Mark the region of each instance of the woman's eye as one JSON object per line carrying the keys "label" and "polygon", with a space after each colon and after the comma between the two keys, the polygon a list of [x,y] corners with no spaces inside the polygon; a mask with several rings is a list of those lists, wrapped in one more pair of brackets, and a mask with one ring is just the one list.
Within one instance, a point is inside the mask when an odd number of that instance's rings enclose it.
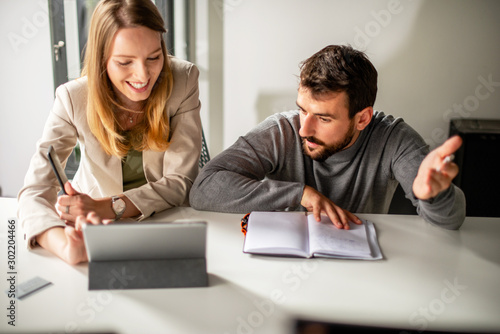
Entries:
{"label": "woman's eye", "polygon": [[127,62],[116,62],[121,66],[126,66],[130,64],[132,62],[129,61]]}
{"label": "woman's eye", "polygon": [[154,61],[158,60],[160,56],[155,56],[157,57],[148,58],[149,61]]}

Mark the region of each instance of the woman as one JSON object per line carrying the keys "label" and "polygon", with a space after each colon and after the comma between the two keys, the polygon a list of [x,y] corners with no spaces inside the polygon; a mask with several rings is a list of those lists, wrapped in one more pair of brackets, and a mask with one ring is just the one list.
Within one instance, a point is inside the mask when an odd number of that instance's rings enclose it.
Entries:
{"label": "woman", "polygon": [[[103,0],[96,7],[91,22],[82,77],[58,87],[54,104],[26,176],[25,183],[18,196],[19,206],[18,214],[30,249],[38,243],[70,264],[88,261],[81,233],[73,228],[77,216],[86,216],[91,212],[103,219],[113,220],[128,217],[146,218],[157,212],[188,203],[188,193],[197,174],[201,145],[200,103],[198,97],[198,70],[193,64],[168,56],[162,36],[165,32],[163,19],[152,2],[140,0]],[[66,195],[57,198],[59,188],[46,156],[48,148],[52,144],[62,162],[66,161],[78,141],[82,154],[81,162],[72,182],[65,185]]]}

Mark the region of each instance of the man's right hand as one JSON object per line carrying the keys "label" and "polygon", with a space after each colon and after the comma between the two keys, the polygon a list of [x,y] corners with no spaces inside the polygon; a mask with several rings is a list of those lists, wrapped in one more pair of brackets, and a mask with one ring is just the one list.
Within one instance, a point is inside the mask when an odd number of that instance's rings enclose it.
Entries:
{"label": "man's right hand", "polygon": [[324,213],[328,216],[335,226],[341,229],[349,229],[349,221],[358,224],[362,224],[362,221],[352,213],[339,207],[328,198],[311,187],[306,185],[304,189],[301,201],[301,205],[305,207],[310,212],[312,212],[317,222],[321,221],[321,213]]}

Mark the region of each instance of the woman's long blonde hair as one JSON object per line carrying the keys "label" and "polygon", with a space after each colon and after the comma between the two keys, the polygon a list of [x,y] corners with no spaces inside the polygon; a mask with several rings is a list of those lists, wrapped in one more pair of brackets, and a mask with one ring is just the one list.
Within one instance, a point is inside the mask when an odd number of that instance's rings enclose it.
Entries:
{"label": "woman's long blonde hair", "polygon": [[158,151],[165,151],[169,145],[169,118],[165,111],[167,101],[172,91],[173,80],[167,50],[163,38],[161,38],[161,46],[164,58],[164,63],[162,71],[153,87],[149,98],[145,101],[143,122],[134,127],[132,135],[127,140],[124,136],[118,121],[116,110],[128,110],[119,104],[116,98],[110,81],[107,74],[107,64],[113,39],[117,31],[123,28],[143,26],[160,33],[165,33],[164,22],[155,5],[149,0],[102,0],[95,9],[91,20],[82,76],[88,76],[87,118],[90,129],[102,146],[106,153],[123,158],[131,148],[140,151],[147,149]]}

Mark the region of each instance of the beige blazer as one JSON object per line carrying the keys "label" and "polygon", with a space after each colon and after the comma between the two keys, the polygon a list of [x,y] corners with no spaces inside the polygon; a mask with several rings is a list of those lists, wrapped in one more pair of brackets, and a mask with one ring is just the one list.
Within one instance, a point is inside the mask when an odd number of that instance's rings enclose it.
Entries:
{"label": "beige blazer", "polygon": [[46,122],[42,137],[37,143],[36,153],[32,157],[23,187],[18,196],[18,214],[29,248],[35,245],[35,236],[52,227],[65,225],[55,210],[55,205],[60,188],[46,156],[49,145],[53,145],[64,166],[78,140],[81,150],[81,162],[72,182],[75,189],[94,198],[106,197],[124,193],[142,213],[139,219],[148,217],[156,212],[177,206],[188,205],[188,193],[199,170],[198,163],[201,150],[201,128],[198,80],[199,70],[191,63],[171,57],[171,63],[174,84],[171,96],[167,103],[166,112],[170,116],[171,134],[171,144],[166,152],[143,151],[143,166],[147,183],[141,187],[123,192],[122,170],[120,158],[106,154],[90,130],[86,119],[87,91],[87,78],[83,77],[57,87],[54,105]]}

